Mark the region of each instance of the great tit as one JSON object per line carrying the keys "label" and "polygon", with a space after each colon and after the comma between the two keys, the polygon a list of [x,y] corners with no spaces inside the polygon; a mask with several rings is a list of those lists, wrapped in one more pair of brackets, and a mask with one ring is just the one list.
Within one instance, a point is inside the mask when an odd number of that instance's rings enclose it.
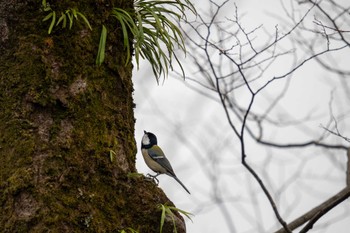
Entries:
{"label": "great tit", "polygon": [[149,168],[153,170],[156,174],[155,176],[148,174],[149,176],[158,181],[157,176],[161,174],[166,174],[172,177],[190,194],[190,193],[183,183],[176,176],[170,163],[166,157],[162,150],[157,144],[157,138],[153,133],[144,131],[144,134],[142,138],[141,145],[141,151],[146,164]]}

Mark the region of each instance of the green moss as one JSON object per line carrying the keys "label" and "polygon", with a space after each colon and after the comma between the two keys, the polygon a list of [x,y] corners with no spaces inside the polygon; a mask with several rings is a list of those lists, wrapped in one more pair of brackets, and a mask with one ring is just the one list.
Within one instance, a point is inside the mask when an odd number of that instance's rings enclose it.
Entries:
{"label": "green moss", "polygon": [[[141,178],[128,179],[126,174],[136,171],[135,165],[136,147],[134,136],[134,125],[131,72],[132,65],[124,66],[125,54],[120,31],[111,31],[108,38],[110,46],[104,65],[98,68],[94,65],[99,36],[99,30],[90,31],[79,25],[72,30],[55,30],[52,35],[47,36],[47,24],[41,21],[42,16],[38,10],[40,1],[33,1],[26,6],[19,5],[14,12],[23,18],[14,21],[11,28],[8,50],[0,59],[0,147],[0,228],[8,232],[42,232],[46,230],[53,232],[62,232],[68,229],[72,232],[116,232],[127,227],[138,229],[142,232],[154,232],[159,224],[160,212],[156,204],[169,201],[163,192],[152,183]],[[88,17],[94,29],[103,21],[110,29],[116,26],[106,21],[108,7],[100,1],[67,1],[53,1],[58,10],[75,6]],[[14,203],[18,202],[17,197],[24,192],[36,201],[38,210],[23,217],[14,214]],[[132,1],[111,1],[109,6],[132,7]],[[110,149],[117,153],[116,161],[112,163],[109,157]],[[31,202],[23,202],[30,209]]]}
{"label": "green moss", "polygon": [[6,192],[7,195],[15,195],[24,189],[28,190],[28,188],[32,187],[32,181],[33,173],[32,169],[28,168],[29,169],[18,169],[7,179],[8,185],[8,187],[5,192]]}

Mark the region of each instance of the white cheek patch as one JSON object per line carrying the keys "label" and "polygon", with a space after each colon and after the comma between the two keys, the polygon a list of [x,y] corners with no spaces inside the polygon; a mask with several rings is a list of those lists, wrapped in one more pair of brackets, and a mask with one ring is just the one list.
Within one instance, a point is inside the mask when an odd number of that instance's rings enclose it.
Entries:
{"label": "white cheek patch", "polygon": [[142,139],[142,144],[147,145],[151,144],[150,143],[150,140],[147,134],[144,134],[143,138]]}

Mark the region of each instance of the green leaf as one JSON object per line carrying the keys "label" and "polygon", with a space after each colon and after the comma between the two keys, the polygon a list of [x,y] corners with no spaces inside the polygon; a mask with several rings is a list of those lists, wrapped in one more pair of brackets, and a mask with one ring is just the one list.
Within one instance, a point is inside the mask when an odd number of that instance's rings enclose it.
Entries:
{"label": "green leaf", "polygon": [[106,45],[107,31],[106,27],[103,25],[102,24],[102,28],[101,32],[99,45],[98,52],[96,59],[96,63],[97,65],[101,65],[103,63],[105,56],[105,49]]}
{"label": "green leaf", "polygon": [[53,12],[51,12],[47,15],[46,15],[42,21],[46,21],[52,17],[53,16]]}
{"label": "green leaf", "polygon": [[51,33],[56,21],[56,14],[54,10],[52,13],[52,18],[51,23],[48,30],[48,34],[52,34]]}
{"label": "green leaf", "polygon": [[[67,22],[67,17],[64,13],[65,18],[64,16],[63,21],[62,28],[66,28]],[[62,14],[63,14],[63,13],[62,12]]]}
{"label": "green leaf", "polygon": [[127,227],[129,228],[123,229],[120,231],[118,232],[121,233],[138,233],[138,231],[133,229],[134,228]]}
{"label": "green leaf", "polygon": [[134,5],[134,11],[128,12],[119,8],[113,8],[111,15],[117,19],[122,29],[124,45],[127,55],[126,64],[131,60],[130,37],[132,34],[133,40],[134,54],[137,68],[139,68],[140,58],[145,59],[150,63],[157,82],[162,74],[165,78],[168,75],[169,69],[173,70],[173,62],[175,61],[181,69],[184,77],[184,71],[181,62],[177,57],[175,53],[175,48],[180,48],[186,55],[186,49],[184,39],[181,30],[171,19],[179,20],[186,15],[184,11],[188,9],[197,14],[190,0],[135,0]]}
{"label": "green leaf", "polygon": [[47,4],[46,0],[42,0],[42,3],[43,9],[46,13],[46,11],[50,11],[51,9],[50,5],[48,4]]}
{"label": "green leaf", "polygon": [[181,213],[182,214],[184,215],[193,222],[193,221],[190,216],[193,215],[192,213],[179,209],[175,207],[169,207],[169,208]]}
{"label": "green leaf", "polygon": [[114,162],[116,154],[113,150],[110,150],[110,161],[113,162]]}
{"label": "green leaf", "polygon": [[82,18],[85,23],[89,28],[91,31],[92,29],[92,28],[88,20],[82,13],[78,12],[75,13]]}
{"label": "green leaf", "polygon": [[77,13],[76,9],[72,8],[74,9],[71,9],[73,17],[74,16],[77,20],[78,18],[77,17]]}
{"label": "green leaf", "polygon": [[71,8],[67,9],[64,13],[62,12],[56,23],[56,12],[51,9],[50,5],[45,1],[47,0],[42,0],[42,6],[44,7],[44,11],[50,11],[43,19],[42,21],[46,21],[50,19],[51,19],[51,22],[48,30],[48,34],[51,34],[52,31],[54,26],[57,26],[62,23],[62,28],[66,28],[67,24],[67,17],[69,20],[69,29],[71,29],[73,25],[74,21],[74,19],[78,20],[78,16],[83,19],[84,23],[88,26],[91,31],[93,29],[92,28],[88,20],[85,16],[85,15],[80,12],[76,9]]}
{"label": "green leaf", "polygon": [[69,29],[71,29],[73,24],[73,17],[72,13],[68,10],[66,12],[67,17],[68,15],[69,23]]}
{"label": "green leaf", "polygon": [[165,206],[161,204],[160,206],[162,211],[161,215],[160,228],[160,233],[162,233],[164,223],[166,214]]}
{"label": "green leaf", "polygon": [[57,27],[63,20],[63,23],[62,28],[64,28],[63,24],[64,26],[64,21],[66,17],[66,15],[61,12],[61,15],[56,24]]}
{"label": "green leaf", "polygon": [[176,224],[176,223],[173,211],[175,211],[179,212],[183,214],[192,221],[192,220],[190,217],[191,213],[185,211],[177,208],[173,206],[168,206],[164,204],[165,205],[161,204],[160,203],[159,207],[161,210],[161,214],[160,229],[160,233],[162,233],[162,231],[164,223],[166,216],[169,216],[172,220],[174,228],[173,232],[177,233]]}
{"label": "green leaf", "polygon": [[131,59],[129,37],[128,32],[128,28],[135,37],[135,34],[138,32],[136,24],[134,22],[133,18],[125,11],[121,9],[117,8],[116,8],[112,11],[112,15],[118,20],[121,25],[123,34],[123,38],[124,46],[125,47],[127,52],[127,56],[126,60],[125,65],[127,65]]}

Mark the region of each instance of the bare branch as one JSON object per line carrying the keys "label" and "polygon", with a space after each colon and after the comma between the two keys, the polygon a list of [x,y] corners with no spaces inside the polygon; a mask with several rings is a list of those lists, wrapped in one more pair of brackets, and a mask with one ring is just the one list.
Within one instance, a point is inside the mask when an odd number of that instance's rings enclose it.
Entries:
{"label": "bare branch", "polygon": [[336,121],[334,119],[335,127],[335,131],[333,131],[321,125],[322,128],[328,132],[336,136],[340,137],[345,140],[345,141],[350,142],[350,138],[346,137],[341,134],[340,133],[338,129]]}
{"label": "bare branch", "polygon": [[[200,86],[195,90],[206,96],[213,97],[205,92],[201,88],[215,92],[218,96],[216,101],[220,103],[230,127],[239,142],[241,163],[259,185],[267,199],[282,229],[276,232],[289,232],[307,223],[301,231],[306,232],[312,228],[316,222],[329,212],[333,208],[343,202],[350,194],[350,156],[349,147],[345,142],[335,143],[329,140],[325,135],[330,133],[338,136],[350,143],[350,139],[342,135],[335,120],[335,129],[322,126],[327,133],[316,132],[309,127],[301,128],[306,136],[313,132],[311,137],[304,137],[299,141],[293,142],[291,137],[284,141],[272,139],[271,132],[267,132],[270,126],[278,127],[293,122],[293,126],[304,126],[304,119],[311,120],[316,118],[311,109],[301,117],[295,117],[283,108],[281,99],[285,96],[292,78],[306,66],[311,64],[338,75],[348,75],[349,71],[328,64],[329,57],[333,54],[337,55],[349,47],[349,42],[346,42],[348,30],[342,29],[343,24],[339,24],[337,20],[344,19],[339,16],[349,14],[349,9],[341,7],[331,0],[329,4],[337,6],[335,11],[324,7],[324,1],[306,0],[298,3],[309,3],[300,10],[291,2],[292,11],[287,14],[291,22],[285,30],[280,25],[276,26],[274,32],[269,32],[267,41],[256,40],[258,33],[265,33],[263,25],[254,26],[249,29],[243,24],[236,5],[232,19],[225,17],[226,21],[219,21],[220,11],[228,1],[219,4],[211,1],[210,19],[206,21],[204,16],[199,15],[196,22],[189,24],[196,36],[188,36],[189,46],[193,51],[190,55],[196,70],[195,75],[187,79]],[[264,181],[266,172],[260,176],[252,166],[247,163],[248,150],[247,141],[262,145],[266,148],[278,148],[282,149],[322,147],[328,150],[346,150],[348,154],[347,187],[340,192],[318,206],[288,224],[281,215],[278,209],[280,200],[268,187],[272,182],[268,180]],[[273,99],[262,107],[258,105],[259,97],[269,97],[272,83],[278,85],[278,79],[284,85],[281,90],[280,85],[276,96],[276,90],[272,90]],[[287,67],[281,74],[273,71],[276,61],[285,62],[285,56],[288,60]],[[288,116],[286,120],[273,115],[278,106],[283,109],[282,113]],[[228,216],[227,208],[220,211]],[[327,114],[322,113],[319,119]],[[287,10],[287,6],[283,5],[283,9]],[[219,197],[217,203],[222,203]],[[315,12],[314,18],[310,15]],[[231,222],[230,229],[234,227]]]}
{"label": "bare branch", "polygon": [[243,160],[242,163],[253,176],[257,181],[262,189],[264,193],[267,197],[276,216],[278,220],[281,224],[283,226],[284,232],[292,233],[290,232],[292,232],[290,228],[287,224],[283,219],[280,214],[274,201],[272,197],[263,182],[255,171],[247,164],[245,160]]}
{"label": "bare branch", "polygon": [[[315,222],[326,213],[337,205],[345,200],[349,197],[350,197],[350,186],[348,186],[327,200],[311,210],[294,220],[288,224],[288,227],[292,230],[296,229],[304,224],[309,221],[314,221],[311,226],[311,228],[314,223]],[[275,232],[276,233],[286,233],[285,229],[281,229]]]}

